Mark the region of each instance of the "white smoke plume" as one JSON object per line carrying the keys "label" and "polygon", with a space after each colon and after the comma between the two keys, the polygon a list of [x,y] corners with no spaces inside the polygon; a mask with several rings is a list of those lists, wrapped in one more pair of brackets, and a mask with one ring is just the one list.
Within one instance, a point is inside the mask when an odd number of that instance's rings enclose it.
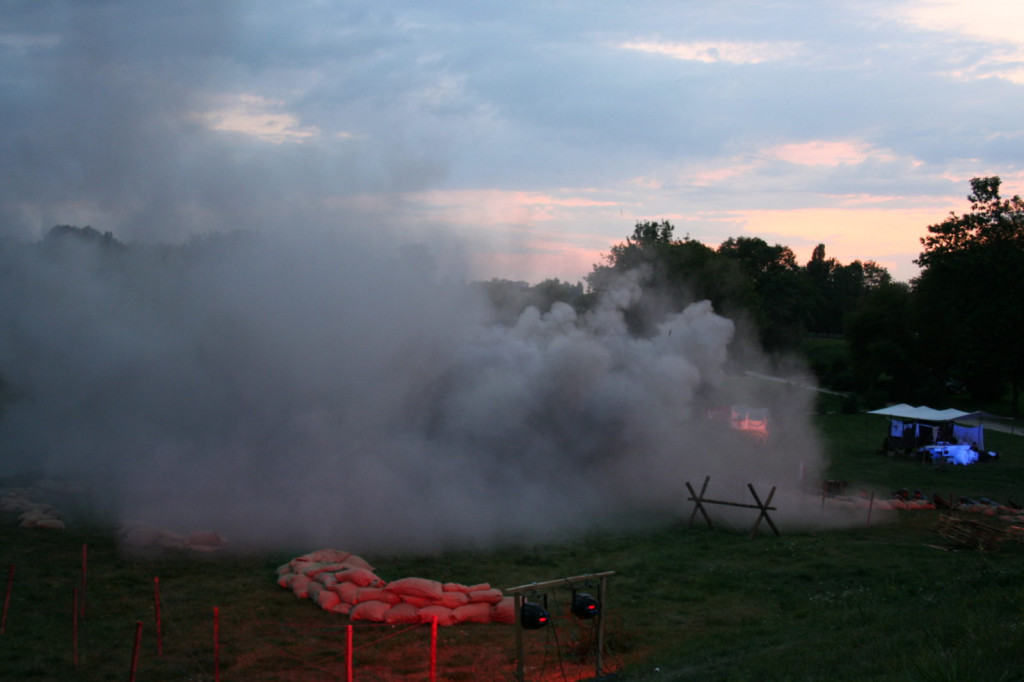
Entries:
{"label": "white smoke plume", "polygon": [[[530,307],[513,327],[491,325],[486,307],[465,284],[415,249],[399,254],[336,241],[221,237],[182,247],[132,247],[131,252],[77,242],[21,245],[3,250],[0,347],[2,475],[64,477],[89,481],[92,512],[123,521],[140,521],[180,530],[215,529],[238,546],[297,548],[333,545],[355,551],[417,551],[543,538],[622,522],[639,514],[678,514],[687,507],[685,482],[704,480],[791,485],[821,469],[821,455],[809,426],[807,394],[774,387],[753,394],[726,375],[736,327],[703,301],[665,317],[649,339],[630,335],[622,312],[644,295],[639,274],[624,280],[585,315],[559,303],[543,314]],[[774,431],[768,448],[754,448],[702,415],[708,406],[740,403],[770,408]]]}

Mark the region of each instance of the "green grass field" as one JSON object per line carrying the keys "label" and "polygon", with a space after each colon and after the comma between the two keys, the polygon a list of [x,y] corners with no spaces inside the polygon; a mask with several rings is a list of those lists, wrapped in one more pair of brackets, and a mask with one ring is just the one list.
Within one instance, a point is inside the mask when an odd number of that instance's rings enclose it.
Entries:
{"label": "green grass field", "polygon": [[[680,518],[637,532],[596,533],[571,542],[429,556],[368,556],[380,576],[391,579],[413,575],[466,583],[486,581],[499,588],[610,570],[605,615],[605,668],[620,680],[851,680],[963,681],[1024,680],[1024,544],[1009,539],[993,552],[958,547],[933,530],[941,511],[906,511],[839,530],[768,533],[749,539],[746,530],[718,530]],[[0,647],[0,680],[127,680],[130,672],[137,623],[143,623],[136,680],[214,680],[213,609],[219,612],[219,671],[221,680],[346,680],[345,642],[347,618],[325,612],[275,585],[275,568],[291,554],[251,556],[183,555],[130,559],[120,554],[109,529],[74,526],[63,532],[17,528],[14,514],[0,513],[0,578],[16,567]],[[950,495],[1024,501],[1024,437],[989,432],[987,446],[1001,453],[998,461],[967,467],[937,468],[915,460],[878,454],[886,420],[868,415],[827,414],[817,418],[831,461],[829,477],[881,492],[907,488]],[[524,633],[527,680],[583,680],[594,676],[593,621],[578,622],[565,616],[568,590],[549,590],[552,626]],[[506,625],[462,625],[439,629],[438,680],[512,680],[515,670],[514,627]],[[430,627],[366,626],[354,630],[356,680],[428,680]],[[76,669],[72,612],[75,585],[80,583],[82,546],[89,547],[84,615],[79,621]],[[160,578],[163,654],[158,657],[154,607],[154,577]]]}

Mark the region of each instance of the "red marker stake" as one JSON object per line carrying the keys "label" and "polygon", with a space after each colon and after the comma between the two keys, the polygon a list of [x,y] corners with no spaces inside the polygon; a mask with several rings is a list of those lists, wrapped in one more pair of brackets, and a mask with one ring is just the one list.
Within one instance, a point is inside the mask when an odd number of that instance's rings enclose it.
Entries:
{"label": "red marker stake", "polygon": [[130,676],[129,678],[130,682],[135,682],[136,678],[137,668],[141,637],[143,625],[142,621],[137,621],[136,625],[134,642],[131,663]]}
{"label": "red marker stake", "polygon": [[79,666],[78,630],[78,617],[79,611],[80,589],[77,587],[73,589],[72,629],[73,659],[74,668],[77,670]]}
{"label": "red marker stake", "polygon": [[430,682],[436,682],[437,650],[438,622],[438,617],[435,615],[432,620],[431,635],[430,673],[429,676]]}
{"label": "red marker stake", "polygon": [[161,607],[159,583],[159,578],[154,576],[155,619],[157,643],[157,651],[158,657],[162,657],[162,635],[161,612]]}
{"label": "red marker stake", "polygon": [[353,627],[351,624],[347,626],[346,640],[347,682],[353,682]]}
{"label": "red marker stake", "polygon": [[6,629],[6,624],[13,586],[13,580],[15,569],[15,565],[11,563],[9,570],[6,592],[3,609],[2,616],[0,619],[0,635],[4,634]]}
{"label": "red marker stake", "polygon": [[81,571],[81,593],[79,606],[80,610],[80,617],[84,619],[85,615],[85,593],[87,581],[87,544],[83,544],[82,548]]}
{"label": "red marker stake", "polygon": [[214,676],[215,682],[220,682],[219,650],[219,608],[214,606]]}

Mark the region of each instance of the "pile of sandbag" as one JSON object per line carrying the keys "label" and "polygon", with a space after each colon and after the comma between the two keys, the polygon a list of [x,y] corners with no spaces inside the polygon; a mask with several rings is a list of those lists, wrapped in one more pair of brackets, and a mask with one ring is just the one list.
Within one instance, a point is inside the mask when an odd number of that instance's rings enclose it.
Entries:
{"label": "pile of sandbag", "polygon": [[361,557],[341,550],[324,549],[297,557],[277,569],[279,585],[294,592],[298,597],[312,600],[325,610],[348,616],[353,621],[365,621],[390,624],[407,624],[430,623],[436,618],[439,625],[448,626],[460,623],[514,623],[514,599],[486,583],[471,585],[445,583],[423,578],[409,577],[387,582],[375,574],[374,568]]}
{"label": "pile of sandbag", "polygon": [[29,528],[39,528],[65,530],[65,524],[57,510],[51,505],[34,501],[30,493],[23,490],[11,490],[0,498],[0,511],[15,512],[19,514],[18,523],[20,527]]}
{"label": "pile of sandbag", "polygon": [[216,532],[207,530],[194,531],[187,534],[141,522],[124,522],[118,528],[118,541],[122,547],[133,550],[144,549],[180,550],[203,552],[211,552],[220,550],[228,546],[228,542]]}

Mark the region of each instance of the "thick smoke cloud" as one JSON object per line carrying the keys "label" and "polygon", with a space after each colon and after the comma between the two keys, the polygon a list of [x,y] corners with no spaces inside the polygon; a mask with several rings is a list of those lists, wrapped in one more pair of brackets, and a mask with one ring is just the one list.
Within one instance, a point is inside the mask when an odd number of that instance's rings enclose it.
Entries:
{"label": "thick smoke cloud", "polygon": [[[815,473],[819,459],[805,420],[805,397],[737,394],[726,374],[735,326],[702,302],[664,318],[649,339],[631,335],[622,312],[645,294],[636,272],[583,316],[561,303],[544,314],[529,308],[512,327],[491,324],[489,311],[448,264],[441,268],[422,247],[393,251],[324,238],[287,241],[236,235],[209,238],[178,247],[124,247],[71,237],[3,250],[0,361],[5,401],[0,423],[4,473],[85,480],[93,494],[91,509],[112,519],[147,522],[182,531],[213,528],[240,546],[327,545],[393,551],[544,538],[570,530],[620,523],[641,513],[676,514],[684,505],[686,480],[751,481],[795,486],[800,468]],[[701,416],[705,407],[753,400],[771,408],[778,428],[772,447],[756,450]]]}

